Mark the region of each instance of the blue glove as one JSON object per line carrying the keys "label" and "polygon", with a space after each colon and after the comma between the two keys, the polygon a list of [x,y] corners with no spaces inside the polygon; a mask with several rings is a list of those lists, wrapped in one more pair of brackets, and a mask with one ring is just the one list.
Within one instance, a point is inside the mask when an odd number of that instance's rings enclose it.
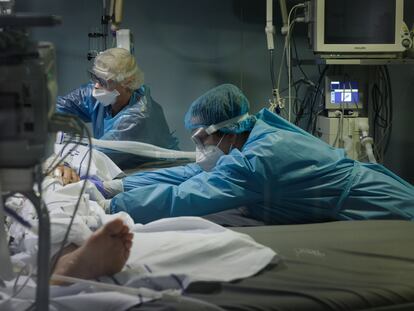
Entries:
{"label": "blue glove", "polygon": [[100,193],[107,199],[109,198],[109,195],[105,189],[103,183],[97,176],[93,175],[86,177],[85,179],[85,176],[81,177],[82,180],[86,179],[94,184]]}

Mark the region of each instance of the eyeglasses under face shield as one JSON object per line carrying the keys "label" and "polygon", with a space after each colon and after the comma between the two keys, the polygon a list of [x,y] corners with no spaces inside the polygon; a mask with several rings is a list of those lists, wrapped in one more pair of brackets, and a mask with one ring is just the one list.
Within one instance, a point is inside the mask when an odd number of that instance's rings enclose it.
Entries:
{"label": "eyeglasses under face shield", "polygon": [[213,134],[219,130],[232,124],[236,124],[248,118],[249,114],[247,113],[240,116],[235,117],[216,124],[211,125],[207,127],[206,128],[202,127],[199,128],[194,131],[191,137],[192,140],[195,144],[198,149],[203,150],[205,147],[204,143],[208,137],[209,136]]}
{"label": "eyeglasses under face shield", "polygon": [[203,150],[204,148],[204,143],[210,134],[207,134],[206,129],[204,128],[197,128],[193,133],[191,137],[192,141],[194,142],[196,146],[199,150]]}
{"label": "eyeglasses under face shield", "polygon": [[111,90],[115,88],[116,84],[116,82],[110,78],[106,79],[99,76],[92,70],[88,70],[88,74],[90,79],[93,83],[97,83],[102,87],[108,90]]}

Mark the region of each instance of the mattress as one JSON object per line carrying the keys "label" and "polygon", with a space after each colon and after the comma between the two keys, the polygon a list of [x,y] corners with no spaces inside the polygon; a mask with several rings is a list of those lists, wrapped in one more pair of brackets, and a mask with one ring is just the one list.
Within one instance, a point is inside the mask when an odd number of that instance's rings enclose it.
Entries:
{"label": "mattress", "polygon": [[[268,266],[265,270],[250,278],[230,283],[194,283],[186,290],[186,296],[199,301],[203,301],[225,310],[400,310],[414,310],[414,223],[405,221],[357,221],[335,222],[317,224],[234,228],[234,230],[248,234],[258,242],[274,249],[283,258],[279,263]],[[139,309],[181,310],[180,304],[162,301],[141,305]]]}

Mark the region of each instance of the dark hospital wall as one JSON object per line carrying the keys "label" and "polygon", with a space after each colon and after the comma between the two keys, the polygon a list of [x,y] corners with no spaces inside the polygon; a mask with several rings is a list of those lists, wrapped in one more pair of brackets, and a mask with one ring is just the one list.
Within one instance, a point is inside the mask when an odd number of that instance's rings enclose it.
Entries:
{"label": "dark hospital wall", "polygon": [[[267,51],[264,31],[265,17],[265,0],[125,0],[123,27],[132,29],[135,41],[135,55],[139,64],[145,73],[146,83],[151,87],[153,96],[163,107],[170,127],[180,139],[180,147],[186,151],[194,148],[183,125],[183,117],[189,104],[201,94],[213,86],[227,82],[235,84],[243,90],[250,100],[253,113],[268,105],[268,100],[271,95],[271,87],[269,69],[269,56]],[[86,69],[89,65],[86,56],[88,49],[87,33],[99,25],[102,0],[34,0],[28,1],[16,0],[16,8],[21,11],[49,13],[63,16],[63,25],[54,28],[33,30],[33,34],[35,38],[54,42],[57,50],[59,94],[64,94],[87,80]],[[392,137],[385,165],[407,180],[414,184],[414,123],[411,119],[414,115],[414,102],[411,97],[414,87],[414,66],[400,65],[390,67],[393,86],[394,102],[394,120]],[[295,31],[300,54],[305,60],[314,58],[305,39],[306,27],[298,26]],[[408,0],[406,4],[406,20],[410,26],[414,20],[414,1]],[[278,69],[283,40],[278,34],[276,40],[276,69]],[[315,66],[309,66],[305,68],[312,77],[317,78]],[[280,25],[280,14],[278,10],[278,1],[274,0],[276,18]],[[299,1],[287,1],[289,6]]]}

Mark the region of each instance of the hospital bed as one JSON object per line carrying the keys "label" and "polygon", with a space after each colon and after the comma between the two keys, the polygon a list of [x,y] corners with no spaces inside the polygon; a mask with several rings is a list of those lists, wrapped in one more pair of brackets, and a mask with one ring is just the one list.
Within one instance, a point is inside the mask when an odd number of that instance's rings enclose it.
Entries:
{"label": "hospital bed", "polygon": [[[214,215],[210,220],[226,226],[255,226],[234,228],[232,229],[249,235],[258,242],[271,248],[278,253],[281,259],[279,263],[271,265],[257,275],[237,282],[225,283],[193,283],[184,291],[187,297],[200,301],[204,301],[226,310],[414,310],[414,223],[401,221],[355,221],[300,225],[278,226],[264,226],[244,217],[239,209],[228,214]],[[150,303],[144,303],[132,310],[183,310],[182,305],[161,299]]]}
{"label": "hospital bed", "polygon": [[[248,234],[260,243],[269,246],[281,256],[281,262],[270,266],[254,277],[230,283],[193,283],[186,291],[187,296],[213,304],[225,310],[400,310],[414,310],[414,222],[390,221],[355,221],[300,225],[234,228],[234,230]],[[180,305],[160,300],[155,302],[144,304],[133,310],[181,310]]]}

